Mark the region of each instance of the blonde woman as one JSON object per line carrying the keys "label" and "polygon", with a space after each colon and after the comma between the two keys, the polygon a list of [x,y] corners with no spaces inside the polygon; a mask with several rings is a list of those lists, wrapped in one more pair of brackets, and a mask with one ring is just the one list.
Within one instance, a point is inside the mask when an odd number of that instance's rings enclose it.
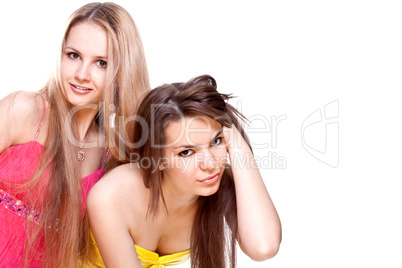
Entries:
{"label": "blonde woman", "polygon": [[131,141],[126,139],[126,133],[132,133],[132,129],[124,128],[123,119],[135,113],[137,100],[149,90],[149,80],[145,58],[140,36],[133,20],[129,13],[121,7],[112,3],[90,3],[75,11],[68,20],[60,52],[60,60],[55,73],[39,92],[19,92],[13,93],[0,101],[0,191],[0,267],[74,267],[77,263],[77,259],[85,258],[89,247],[88,222],[85,210],[86,197],[90,189],[104,173],[106,166],[113,167],[121,160],[126,160],[126,144]]}

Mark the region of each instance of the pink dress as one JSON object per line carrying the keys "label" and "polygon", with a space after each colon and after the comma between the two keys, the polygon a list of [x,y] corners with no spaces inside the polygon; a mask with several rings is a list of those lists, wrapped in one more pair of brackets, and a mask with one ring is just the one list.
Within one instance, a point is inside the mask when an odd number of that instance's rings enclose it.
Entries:
{"label": "pink dress", "polygon": [[[23,189],[14,196],[10,194],[10,185],[3,182],[23,183],[30,179],[37,168],[40,157],[45,147],[36,141],[42,124],[45,112],[45,103],[43,99],[44,109],[41,121],[33,141],[23,144],[11,146],[0,154],[0,251],[0,267],[15,268],[23,267],[24,259],[24,249],[26,234],[26,222],[29,220],[35,221],[40,213],[34,209],[35,204],[26,204],[25,200],[28,192]],[[107,150],[102,167],[93,173],[82,179],[83,210],[85,207],[85,201],[90,189],[104,174],[104,167],[109,151]],[[35,259],[29,261],[28,267],[41,267],[40,254],[41,250],[40,247],[35,255]],[[38,196],[38,203],[42,199]]]}

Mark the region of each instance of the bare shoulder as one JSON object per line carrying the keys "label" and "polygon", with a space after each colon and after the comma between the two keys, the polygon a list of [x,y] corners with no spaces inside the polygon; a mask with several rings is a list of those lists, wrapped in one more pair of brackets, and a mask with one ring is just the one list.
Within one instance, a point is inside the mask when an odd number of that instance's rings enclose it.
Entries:
{"label": "bare shoulder", "polygon": [[88,199],[88,207],[97,206],[97,204],[106,203],[119,203],[123,202],[127,205],[133,203],[133,199],[140,202],[147,188],[145,188],[140,170],[134,165],[128,164],[124,164],[113,169],[102,177],[102,179],[94,185],[89,194]]}
{"label": "bare shoulder", "polygon": [[133,187],[137,188],[142,185],[143,185],[141,172],[135,165],[129,164],[125,164],[118,166],[113,169],[109,172],[105,174],[102,178],[94,187],[101,188],[107,188],[112,190],[110,191],[116,190],[113,188],[129,187],[127,188]]}
{"label": "bare shoulder", "polygon": [[42,99],[38,93],[34,92],[17,91],[10,94],[1,100],[0,99],[1,104],[0,106],[3,110],[8,112],[10,116],[18,118],[25,116],[27,116],[38,113],[38,114],[42,115],[43,109],[43,103]]}
{"label": "bare shoulder", "polygon": [[33,139],[36,129],[39,125],[40,119],[43,113],[43,101],[39,94],[34,92],[29,92],[19,91],[10,94],[1,100],[0,101],[0,114],[2,119],[0,123],[0,137],[7,137],[0,141],[2,147],[6,147],[10,145],[24,143]]}

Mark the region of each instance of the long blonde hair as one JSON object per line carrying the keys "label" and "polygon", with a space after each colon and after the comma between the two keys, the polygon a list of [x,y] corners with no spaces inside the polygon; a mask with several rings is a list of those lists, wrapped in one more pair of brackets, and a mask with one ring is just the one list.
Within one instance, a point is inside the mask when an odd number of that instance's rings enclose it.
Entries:
{"label": "long blonde hair", "polygon": [[[40,92],[48,102],[49,110],[46,114],[45,120],[48,125],[45,144],[46,149],[41,159],[40,165],[33,178],[28,184],[42,185],[43,176],[46,172],[47,182],[43,190],[46,194],[41,210],[43,213],[38,221],[39,227],[35,224],[28,224],[27,252],[25,258],[25,264],[38,252],[34,250],[43,237],[45,250],[43,254],[44,267],[73,267],[77,265],[77,259],[86,257],[90,246],[88,230],[89,226],[87,217],[81,213],[81,178],[76,153],[76,146],[70,143],[70,137],[76,134],[76,126],[65,120],[71,110],[72,106],[68,101],[60,79],[60,62],[54,74]],[[99,25],[106,31],[108,41],[108,65],[103,99],[96,120],[104,130],[107,144],[111,151],[112,157],[111,166],[117,165],[120,161],[125,159],[126,146],[130,140],[127,134],[134,130],[125,128],[123,119],[135,114],[138,101],[142,95],[150,90],[147,67],[144,52],[139,33],[131,16],[125,9],[113,3],[90,3],[75,11],[69,18],[62,43],[60,57],[71,28],[80,23],[89,22]]]}

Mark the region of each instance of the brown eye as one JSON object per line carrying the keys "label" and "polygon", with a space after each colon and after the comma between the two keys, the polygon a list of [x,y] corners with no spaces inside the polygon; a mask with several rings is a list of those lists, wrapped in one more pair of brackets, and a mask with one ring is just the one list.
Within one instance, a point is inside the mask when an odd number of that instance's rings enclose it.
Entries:
{"label": "brown eye", "polygon": [[215,146],[221,144],[223,138],[221,137],[219,137],[215,139],[211,142],[212,147],[213,146]]}
{"label": "brown eye", "polygon": [[68,57],[70,57],[72,59],[79,59],[80,58],[78,54],[74,52],[69,52],[71,53],[67,53]]}
{"label": "brown eye", "polygon": [[102,60],[98,61],[98,66],[102,68],[106,68],[107,66],[107,62]]}
{"label": "brown eye", "polygon": [[180,151],[179,156],[186,157],[190,156],[194,153],[193,152],[192,150],[185,150],[181,152]]}

